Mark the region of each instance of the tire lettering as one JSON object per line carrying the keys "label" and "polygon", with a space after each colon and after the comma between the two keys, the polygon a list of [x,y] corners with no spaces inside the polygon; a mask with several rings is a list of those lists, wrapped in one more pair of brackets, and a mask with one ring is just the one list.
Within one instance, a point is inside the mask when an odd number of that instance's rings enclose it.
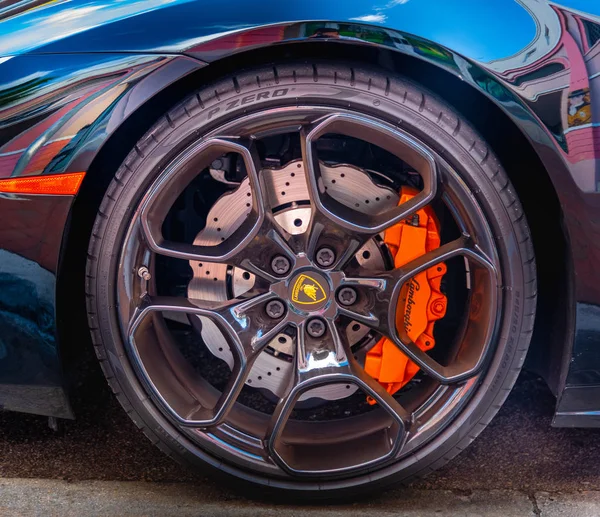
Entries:
{"label": "tire lettering", "polygon": [[254,101],[255,99],[255,95],[253,94],[251,95],[249,95],[243,98],[242,97],[241,104],[244,105]]}
{"label": "tire lettering", "polygon": [[[248,95],[240,99],[236,99],[231,101],[226,104],[225,111],[228,111],[241,105],[246,105],[257,101],[271,98],[280,97],[284,96],[288,94],[289,90],[288,88],[281,88],[270,92],[260,92],[262,93]],[[220,112],[221,108],[217,107],[212,109],[208,113],[208,119],[211,119],[215,115]]]}

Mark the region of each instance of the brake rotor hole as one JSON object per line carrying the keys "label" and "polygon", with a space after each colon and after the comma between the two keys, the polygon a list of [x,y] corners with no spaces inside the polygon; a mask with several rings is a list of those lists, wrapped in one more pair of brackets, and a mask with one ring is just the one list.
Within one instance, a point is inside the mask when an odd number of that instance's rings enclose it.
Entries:
{"label": "brake rotor hole", "polygon": [[294,225],[297,227],[301,227],[302,225],[302,220],[300,219],[295,219],[294,221]]}
{"label": "brake rotor hole", "polygon": [[362,255],[364,259],[369,259],[371,257],[371,253],[368,251],[364,251]]}

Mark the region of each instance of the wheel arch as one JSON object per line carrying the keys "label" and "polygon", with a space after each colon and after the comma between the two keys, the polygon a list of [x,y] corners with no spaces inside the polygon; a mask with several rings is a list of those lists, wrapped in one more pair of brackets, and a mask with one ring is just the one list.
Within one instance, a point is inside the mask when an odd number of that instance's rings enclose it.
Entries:
{"label": "wheel arch", "polygon": [[[562,225],[563,214],[553,179],[544,163],[555,157],[547,156],[543,162],[526,134],[514,119],[535,123],[532,130],[541,132],[537,119],[522,105],[515,109],[515,95],[475,62],[469,64],[473,69],[470,81],[456,71],[431,59],[380,46],[351,42],[310,41],[306,42],[292,42],[249,49],[219,59],[176,81],[145,102],[119,124],[111,135],[104,141],[90,161],[85,180],[71,210],[70,225],[65,233],[58,278],[57,317],[62,359],[67,371],[78,371],[73,366],[81,357],[79,343],[90,338],[86,324],[84,282],[87,244],[97,209],[114,173],[129,151],[161,114],[181,100],[189,92],[236,69],[264,65],[281,60],[306,60],[328,58],[379,67],[405,76],[423,85],[445,100],[470,121],[491,145],[503,164],[521,199],[532,232],[537,259],[539,288],[538,308],[552,318],[538,318],[530,351],[530,367],[543,376],[555,394],[560,391],[562,365],[568,362],[572,341],[572,269],[570,265],[567,230]],[[474,76],[485,77],[501,87],[505,100],[495,98],[475,80]],[[536,209],[541,195],[545,201],[544,211]],[[508,116],[506,98],[513,104]]]}

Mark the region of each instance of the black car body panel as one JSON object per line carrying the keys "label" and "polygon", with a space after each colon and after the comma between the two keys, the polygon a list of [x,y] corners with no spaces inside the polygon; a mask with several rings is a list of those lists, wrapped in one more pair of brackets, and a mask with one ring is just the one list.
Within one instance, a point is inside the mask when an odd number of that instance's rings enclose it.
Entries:
{"label": "black car body panel", "polygon": [[[0,155],[0,177],[31,176],[88,169],[99,148],[128,116],[163,88],[201,66],[200,62],[186,57],[150,55],[98,54],[87,56],[73,54],[50,56],[24,55],[2,64],[4,84],[2,88],[3,111],[3,151]],[[56,279],[61,258],[61,247],[67,232],[73,197],[6,194],[0,194],[0,294],[0,406],[6,409],[63,417],[71,415],[62,374],[56,321]],[[73,324],[66,317],[63,325],[68,326]]]}
{"label": "black car body panel", "polygon": [[[558,397],[555,425],[599,425],[600,355],[600,106],[595,98],[600,94],[600,6],[577,0],[554,3],[530,0],[486,2],[451,1],[321,2],[282,3],[226,1],[133,1],[103,4],[94,0],[75,0],[48,4],[0,2],[0,178],[91,171],[124,124],[172,86],[237,56],[237,66],[259,52],[317,44],[319,49],[363,49],[409,59],[403,63],[423,63],[458,79],[473,96],[487,98],[527,140],[545,169],[560,203],[563,228],[555,228],[569,244],[562,270],[555,275],[564,279],[565,288],[556,294],[561,297],[561,337],[559,345],[538,344],[536,355],[553,355],[550,382]],[[69,240],[74,196],[28,196],[0,193],[0,407],[62,417],[71,415],[61,365],[60,352],[66,321],[56,322],[56,282]],[[93,188],[90,174],[82,187]],[[542,341],[553,334],[551,330],[538,336]],[[545,199],[539,199],[539,211],[545,211]]]}

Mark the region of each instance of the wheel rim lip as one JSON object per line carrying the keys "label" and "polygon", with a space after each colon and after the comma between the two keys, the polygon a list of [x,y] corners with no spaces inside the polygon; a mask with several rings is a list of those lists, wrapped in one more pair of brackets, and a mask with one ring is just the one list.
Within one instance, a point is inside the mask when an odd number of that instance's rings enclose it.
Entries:
{"label": "wheel rim lip", "polygon": [[[478,383],[479,375],[467,383],[461,393],[449,398],[446,403],[446,413],[443,420],[447,420],[444,424],[440,421],[421,430],[407,442],[404,448],[394,460],[394,466],[414,451],[416,447],[421,447],[442,431],[444,427],[450,423],[461,408],[465,405],[472,394],[473,388]],[[333,110],[356,114],[362,117],[372,118],[359,111],[343,110],[322,105],[316,106],[307,105],[293,108],[277,108],[273,110],[264,110],[247,116],[214,129],[203,138],[209,138],[218,134],[229,134],[225,132],[244,124],[257,124],[266,117],[270,117],[274,114],[284,118],[283,125],[292,114],[296,119],[300,113],[318,117],[329,113]],[[184,433],[193,440],[200,440],[208,451],[212,451],[217,456],[223,456],[225,446],[218,436],[210,433],[205,433],[183,429]],[[288,477],[285,473],[281,472],[279,468],[263,462],[257,465],[258,457],[253,458],[244,453],[242,459],[242,468],[245,472],[248,468],[262,471],[269,475]],[[240,453],[233,448],[229,447],[229,451],[225,450],[225,456],[230,457],[236,465],[240,463]],[[131,224],[124,241],[129,243],[132,236],[132,226]],[[135,365],[136,353],[127,346],[131,358],[132,354]],[[409,138],[416,140],[423,145],[427,145],[413,135],[407,134]],[[136,370],[138,379],[144,384],[144,379],[139,377],[141,373],[137,367]],[[491,241],[493,241],[488,222],[485,223]],[[495,255],[495,263],[500,264],[499,258]],[[384,470],[389,467],[379,467],[379,470]],[[229,431],[228,427],[224,424],[224,430]],[[457,172],[453,171],[461,182]],[[269,130],[273,131],[272,122]],[[496,254],[496,248],[492,247],[493,251]],[[123,250],[129,247],[124,245]],[[334,297],[334,292],[329,295]],[[383,122],[377,118],[377,122]],[[440,394],[435,395],[440,398]],[[189,148],[190,144],[185,148]],[[438,154],[434,153],[438,158]]]}

